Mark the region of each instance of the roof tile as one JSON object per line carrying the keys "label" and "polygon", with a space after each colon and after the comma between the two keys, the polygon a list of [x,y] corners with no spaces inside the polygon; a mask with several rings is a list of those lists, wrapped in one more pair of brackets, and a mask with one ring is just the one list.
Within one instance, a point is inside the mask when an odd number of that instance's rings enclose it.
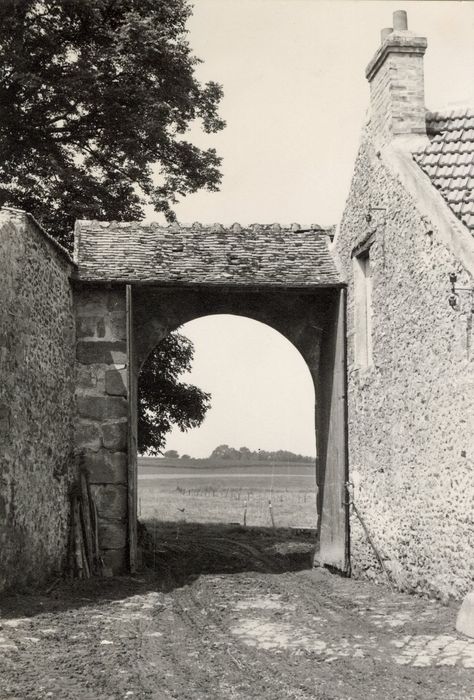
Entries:
{"label": "roof tile", "polygon": [[253,225],[246,229],[235,223],[228,229],[219,224],[204,226],[198,223],[187,226],[173,224],[167,227],[156,224],[142,224],[138,222],[113,222],[79,221],[76,225],[78,279],[89,281],[153,282],[159,284],[232,284],[307,287],[339,284],[341,280],[327,244],[327,237],[333,231],[318,226],[302,229],[295,224],[290,226],[270,225]]}
{"label": "roof tile", "polygon": [[473,186],[474,182],[474,108],[459,108],[461,109],[427,113],[427,133],[431,142],[421,151],[414,153],[413,157],[445,199],[455,214],[470,230],[474,234],[474,212],[472,208],[474,200]]}

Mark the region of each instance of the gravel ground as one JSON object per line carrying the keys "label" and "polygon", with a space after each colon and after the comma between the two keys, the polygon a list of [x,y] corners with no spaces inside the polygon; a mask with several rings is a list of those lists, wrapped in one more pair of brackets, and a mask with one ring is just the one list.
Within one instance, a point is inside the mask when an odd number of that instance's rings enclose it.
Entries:
{"label": "gravel ground", "polygon": [[140,575],[78,582],[60,582],[50,591],[11,595],[1,600],[0,635],[0,700],[37,700],[47,698],[62,700],[162,699],[197,700],[204,698],[237,700],[329,699],[453,700],[474,698],[474,641],[457,635],[453,628],[457,607],[388,591],[383,587],[334,576],[325,570],[308,568],[312,543],[308,533],[247,528],[163,524],[154,529],[155,548],[150,536],[145,536],[147,568]]}

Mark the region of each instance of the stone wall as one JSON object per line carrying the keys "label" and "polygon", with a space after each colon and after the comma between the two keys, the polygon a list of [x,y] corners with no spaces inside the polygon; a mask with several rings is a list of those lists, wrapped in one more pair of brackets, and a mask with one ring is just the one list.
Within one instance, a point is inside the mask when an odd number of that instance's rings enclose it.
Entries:
{"label": "stone wall", "polygon": [[[355,501],[395,581],[401,589],[448,597],[461,597],[472,585],[474,566],[472,547],[474,539],[474,455],[473,451],[474,391],[472,313],[469,295],[461,295],[460,309],[453,309],[448,302],[450,292],[449,273],[457,272],[459,287],[472,287],[472,279],[440,240],[434,225],[419,213],[415,202],[385,167],[372,146],[369,132],[363,136],[347,203],[335,244],[348,280],[348,347],[349,461]],[[370,251],[373,292],[372,305],[373,365],[365,368],[356,365],[354,354],[354,288],[352,250],[372,236],[374,241]],[[351,549],[354,576],[381,578],[380,569],[357,518],[351,515]]]}
{"label": "stone wall", "polygon": [[27,215],[20,211],[3,209],[0,216],[0,588],[40,582],[63,566],[67,545],[69,508],[69,486],[73,476],[72,437],[74,362],[74,321],[69,276],[73,267],[65,252],[55,245]]}
{"label": "stone wall", "polygon": [[77,339],[76,364],[76,393],[77,415],[75,429],[74,450],[80,461],[88,470],[93,493],[96,499],[99,518],[99,540],[105,564],[118,573],[127,567],[127,386],[126,307],[125,286],[110,288],[76,284],[74,295]]}

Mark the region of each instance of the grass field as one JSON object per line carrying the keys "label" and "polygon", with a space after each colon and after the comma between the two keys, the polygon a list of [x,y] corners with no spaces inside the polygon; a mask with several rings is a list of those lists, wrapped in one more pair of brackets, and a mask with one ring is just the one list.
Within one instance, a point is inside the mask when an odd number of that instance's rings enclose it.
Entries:
{"label": "grass field", "polygon": [[294,527],[315,528],[317,524],[315,488],[315,466],[307,463],[273,464],[257,462],[233,462],[211,463],[206,460],[191,461],[138,458],[138,483],[139,517],[143,519],[156,518],[162,521],[180,521],[202,523],[237,523],[249,526],[272,526],[272,514],[275,527]]}

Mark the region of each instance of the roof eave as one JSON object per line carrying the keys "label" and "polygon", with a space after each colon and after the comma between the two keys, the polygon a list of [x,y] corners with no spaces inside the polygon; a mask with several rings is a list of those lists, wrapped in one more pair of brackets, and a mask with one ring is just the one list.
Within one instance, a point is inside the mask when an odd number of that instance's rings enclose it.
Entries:
{"label": "roof eave", "polygon": [[326,288],[345,288],[348,284],[343,281],[332,281],[303,283],[285,282],[231,281],[207,281],[201,282],[189,281],[149,279],[145,280],[138,278],[105,278],[84,277],[76,274],[71,278],[74,282],[82,285],[107,286],[122,286],[126,285],[139,286],[148,286],[172,288],[178,288],[207,289],[212,288],[219,289],[229,289],[245,291],[252,289],[275,289],[312,290]]}

